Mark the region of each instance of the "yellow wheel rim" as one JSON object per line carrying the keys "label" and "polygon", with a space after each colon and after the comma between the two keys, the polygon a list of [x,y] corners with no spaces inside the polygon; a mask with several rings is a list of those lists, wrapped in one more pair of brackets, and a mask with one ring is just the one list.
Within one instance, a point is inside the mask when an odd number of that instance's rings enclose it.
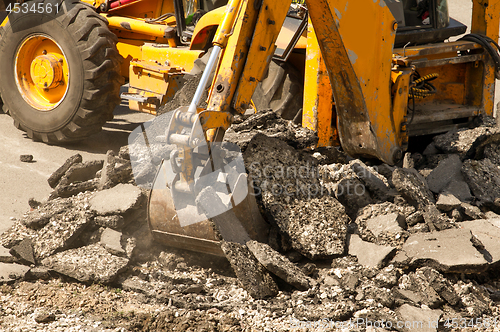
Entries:
{"label": "yellow wheel rim", "polygon": [[16,52],[15,73],[17,87],[25,101],[34,108],[44,112],[55,108],[62,102],[68,90],[69,74],[69,70],[66,57],[57,43],[47,35],[31,35],[24,40]]}

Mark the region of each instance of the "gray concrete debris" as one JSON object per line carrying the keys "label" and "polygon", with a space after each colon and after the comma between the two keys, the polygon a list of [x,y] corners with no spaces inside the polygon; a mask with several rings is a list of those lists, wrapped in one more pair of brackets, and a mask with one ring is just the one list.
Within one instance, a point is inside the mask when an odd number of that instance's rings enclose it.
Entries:
{"label": "gray concrete debris", "polygon": [[122,233],[106,227],[101,235],[100,244],[110,253],[114,255],[123,256],[127,253],[126,252],[122,245]]}
{"label": "gray concrete debris", "polygon": [[369,167],[365,165],[362,161],[358,160],[354,160],[349,163],[349,165],[356,174],[359,179],[363,182],[369,191],[373,194],[372,196],[377,198],[383,201],[388,200],[391,195],[391,189],[387,180],[384,176],[378,173],[373,167]]}
{"label": "gray concrete debris", "polygon": [[[162,159],[169,160],[171,151],[177,146],[169,144],[151,141],[151,135],[164,135],[164,127],[159,127],[156,134],[148,132],[153,125],[156,126],[155,122],[162,119],[158,116],[153,122],[153,124],[146,129],[148,140],[149,138],[149,145],[146,145],[144,141],[141,143],[136,140],[134,143],[129,145],[130,158],[122,158],[126,160],[130,159],[133,169],[133,175],[135,183],[142,188],[151,189],[159,165]],[[163,125],[168,126],[168,121]]]}
{"label": "gray concrete debris", "polygon": [[266,269],[291,285],[302,291],[309,289],[311,280],[294,264],[292,263],[285,257],[270,247],[269,245],[255,241],[248,241],[246,245],[256,258]]}
{"label": "gray concrete debris", "polygon": [[107,227],[116,230],[120,230],[126,225],[124,216],[119,215],[111,215],[107,216],[95,216],[94,219],[94,223],[99,226],[103,227]]}
{"label": "gray concrete debris", "polygon": [[4,246],[4,247],[9,249],[21,242],[24,238],[29,237],[31,238],[35,236],[37,232],[34,230],[25,226],[20,222],[16,221],[9,229],[0,235],[0,245]]}
{"label": "gray concrete debris", "polygon": [[355,218],[356,215],[359,210],[368,205],[375,203],[366,188],[364,184],[361,180],[356,177],[346,177],[336,184],[335,191],[335,195],[338,200],[345,208],[347,213],[351,218]]}
{"label": "gray concrete debris", "polygon": [[98,187],[99,190],[102,190],[111,188],[111,181],[110,177],[114,170],[115,159],[115,155],[113,151],[109,150],[110,151],[107,151],[100,177]]}
{"label": "gray concrete debris", "polygon": [[203,212],[206,216],[210,216],[210,219],[214,224],[222,239],[229,242],[235,242],[240,244],[244,244],[251,239],[250,238],[246,230],[236,216],[234,211],[228,210],[226,205],[222,201],[213,187],[204,187],[196,198],[195,202],[199,212]]}
{"label": "gray concrete debris", "polygon": [[64,186],[68,185],[72,183],[84,182],[95,178],[98,171],[102,169],[104,161],[100,160],[94,160],[83,163],[75,163],[68,169],[64,175],[60,180],[58,186]]}
{"label": "gray concrete debris", "polygon": [[437,201],[436,206],[438,209],[444,212],[448,212],[461,206],[461,201],[451,193],[446,192],[441,194],[440,194]]}
{"label": "gray concrete debris", "polygon": [[469,186],[465,180],[452,180],[446,187],[442,192],[443,193],[447,193],[452,194],[461,201],[464,202],[471,201],[473,198]]}
{"label": "gray concrete debris", "polygon": [[76,207],[67,211],[38,231],[36,233],[32,238],[34,253],[37,261],[70,247],[80,236],[84,231],[92,222],[92,214],[87,211]]}
{"label": "gray concrete debris", "polygon": [[122,183],[129,182],[133,177],[133,173],[131,164],[130,160],[127,160],[116,157],[113,151],[109,150],[106,154],[106,158],[105,158],[98,184],[97,189],[102,190],[111,188],[117,184]]}
{"label": "gray concrete debris", "polygon": [[439,319],[440,319],[443,313],[441,310],[434,310],[426,308],[419,308],[406,304],[405,304],[395,310],[399,321],[404,323],[406,325],[400,330],[403,331],[413,332],[415,331],[430,332],[434,332],[438,330]]}
{"label": "gray concrete debris", "polygon": [[403,168],[407,168],[409,169],[413,168],[416,169],[420,167],[424,162],[425,160],[423,156],[419,153],[412,153],[408,152],[404,154],[403,163]]}
{"label": "gray concrete debris", "polygon": [[442,298],[448,303],[453,306],[459,304],[460,298],[456,293],[452,285],[448,279],[447,279],[437,271],[429,267],[422,267],[424,268],[417,269],[415,273],[421,280],[425,280],[437,293]]}
{"label": "gray concrete debris", "polygon": [[17,259],[9,253],[9,249],[6,248],[0,245],[0,263],[12,263]]}
{"label": "gray concrete debris", "polygon": [[61,166],[54,172],[51,175],[48,179],[49,186],[52,188],[55,188],[59,182],[62,177],[66,172],[73,164],[82,162],[82,157],[80,154],[76,154],[66,160],[64,164]]}
{"label": "gray concrete debris", "polygon": [[487,212],[483,214],[485,216],[482,218],[479,219],[500,219],[500,215],[497,214],[491,211],[487,211]]}
{"label": "gray concrete debris", "polygon": [[348,157],[346,153],[342,151],[340,151],[338,147],[330,146],[325,147],[317,147],[311,151],[313,157],[317,159],[320,164],[327,165],[337,163],[346,164]]}
{"label": "gray concrete debris", "polygon": [[425,179],[414,169],[406,169],[398,168],[393,173],[392,179],[396,188],[409,203],[421,209],[430,204],[435,202],[434,196],[428,187]]}
{"label": "gray concrete debris", "polygon": [[274,296],[278,293],[278,288],[272,277],[266,269],[258,261],[246,246],[235,243],[222,241],[221,247],[225,255],[229,261],[239,281],[244,289],[255,299],[262,299]]}
{"label": "gray concrete debris", "polygon": [[477,219],[485,219],[486,217],[484,213],[476,206],[471,205],[471,204],[461,202],[461,210],[462,208],[464,214],[474,220]]}
{"label": "gray concrete debris", "polygon": [[399,279],[398,289],[395,289],[395,294],[398,299],[397,303],[401,300],[406,303],[410,302],[410,304],[418,306],[425,305],[433,309],[438,308],[446,302],[451,305],[454,306],[460,303],[460,299],[453,287],[452,284],[437,271],[429,267],[424,267],[403,276]]}
{"label": "gray concrete debris", "polygon": [[484,159],[482,160],[466,160],[463,165],[462,170],[464,177],[476,199],[478,199],[480,205],[483,205],[500,214],[500,167],[495,165],[488,159]]}
{"label": "gray concrete debris", "polygon": [[[426,161],[425,168],[420,169],[420,172],[424,171],[426,172],[428,171],[429,173],[439,165],[439,162],[449,158],[450,154],[436,154],[434,155],[430,155],[426,156]],[[426,177],[430,174],[424,174],[423,173],[424,177]]]}
{"label": "gray concrete debris", "polygon": [[298,149],[308,148],[316,145],[318,138],[314,132],[306,128],[294,124],[290,121],[283,119],[272,110],[257,112],[241,123],[232,125],[225,133],[224,140],[238,145],[243,153],[245,152],[250,143],[256,136],[264,134],[270,137],[276,138]]}
{"label": "gray concrete debris", "polygon": [[8,284],[20,279],[23,279],[30,268],[24,265],[16,264],[4,263],[0,263],[0,285],[3,284]]}
{"label": "gray concrete debris", "polygon": [[129,147],[128,145],[125,145],[120,148],[118,153],[118,157],[125,160],[130,160],[130,156]]}
{"label": "gray concrete debris", "polygon": [[414,272],[411,272],[407,275],[403,275],[399,280],[398,288],[395,289],[396,302],[399,304],[408,303],[417,306],[425,305],[426,306],[433,309],[438,308],[445,302],[427,280],[418,275]]}
{"label": "gray concrete debris", "polygon": [[83,182],[73,183],[66,185],[58,185],[51,195],[50,195],[49,199],[52,199],[58,197],[68,198],[76,195],[83,192],[97,190],[98,180],[96,179],[92,179]]}
{"label": "gray concrete debris", "polygon": [[472,234],[470,230],[462,229],[450,229],[442,231],[427,233],[421,233],[413,234],[408,238],[403,247],[397,254],[392,261],[396,266],[409,267],[429,266],[441,272],[468,273],[478,273],[486,270],[488,266],[488,262],[480,252],[474,246],[472,240]]}
{"label": "gray concrete debris", "polygon": [[31,268],[28,272],[25,277],[26,280],[38,280],[42,279],[43,280],[47,280],[51,278],[52,277],[51,270],[43,266],[34,266],[36,267],[31,267]]}
{"label": "gray concrete debris", "polygon": [[465,129],[453,130],[441,135],[435,136],[433,139],[437,148],[448,154],[457,153],[459,154],[462,160],[473,157],[477,154],[481,154],[485,146],[494,142],[498,142],[500,139],[500,131],[498,127],[483,127],[485,126],[472,129]]}
{"label": "gray concrete debris", "polygon": [[21,264],[28,265],[36,264],[33,251],[33,246],[32,242],[30,238],[25,238],[19,243],[10,249],[10,254],[17,258],[17,259]]}
{"label": "gray concrete debris", "polygon": [[417,224],[418,223],[424,222],[423,212],[421,211],[417,211],[410,215],[406,218],[406,222],[408,227],[411,227]]}
{"label": "gray concrete debris", "polygon": [[335,198],[326,196],[321,198],[314,198],[306,202],[302,201],[295,202],[294,206],[292,210],[287,210],[287,206],[273,206],[274,216],[281,231],[289,236],[292,247],[303,255],[311,259],[323,258],[329,256],[343,254],[345,247],[345,242],[347,231],[347,226],[350,220],[346,213],[344,208]]}
{"label": "gray concrete debris", "polygon": [[30,163],[28,162],[33,162],[33,155],[27,154],[25,155],[20,155],[20,160],[21,162],[25,162]]}
{"label": "gray concrete debris", "polygon": [[384,176],[387,180],[390,187],[394,187],[392,180],[393,171],[397,168],[396,167],[390,166],[384,163],[384,164],[379,165],[377,168],[378,173]]}
{"label": "gray concrete debris", "polygon": [[484,158],[488,159],[494,164],[498,166],[500,166],[500,145],[487,145],[484,150]]}
{"label": "gray concrete debris", "polygon": [[400,270],[396,268],[392,265],[389,265],[383,269],[375,276],[374,280],[377,285],[381,287],[388,288],[392,288],[392,287],[397,285],[400,275]]}
{"label": "gray concrete debris", "polygon": [[126,291],[130,291],[144,294],[148,296],[153,297],[157,296],[157,290],[149,282],[142,279],[136,276],[131,276],[123,280],[119,280],[120,285],[122,289]]}
{"label": "gray concrete debris", "polygon": [[319,171],[315,159],[306,154],[296,150],[284,142],[277,139],[258,134],[252,140],[244,154],[245,163],[252,185],[261,198],[258,202],[262,204],[262,210],[272,218],[282,233],[290,239],[292,247],[303,255],[312,259],[342,254],[345,247],[345,238],[350,220],[343,206],[335,198],[331,196],[318,179]]}
{"label": "gray concrete debris", "polygon": [[406,227],[406,223],[405,219],[403,215],[398,213],[389,213],[391,214],[382,215],[372,218],[366,221],[366,226],[368,230],[372,232],[374,236],[378,236],[384,233],[391,232],[389,233],[397,234],[403,232]]}
{"label": "gray concrete debris", "polygon": [[473,282],[466,283],[461,280],[459,280],[454,286],[455,291],[460,298],[460,302],[462,303],[465,308],[466,313],[471,317],[480,317],[484,314],[488,314],[491,313],[490,307],[491,301],[489,297],[488,291],[483,287],[477,284],[476,282],[472,283]]}
{"label": "gray concrete debris", "polygon": [[443,191],[451,181],[463,181],[462,175],[461,173],[462,163],[459,156],[454,154],[445,159],[440,161],[437,167],[427,176],[426,180],[431,191],[437,194]]}
{"label": "gray concrete debris", "polygon": [[31,209],[38,209],[42,204],[43,203],[39,201],[34,198],[35,197],[30,197],[28,200],[28,205],[29,205]]}
{"label": "gray concrete debris", "polygon": [[35,322],[40,323],[49,323],[56,320],[56,317],[54,313],[50,312],[39,312],[41,313],[37,313],[34,317]]}
{"label": "gray concrete debris", "polygon": [[471,231],[474,236],[479,240],[484,247],[484,249],[480,250],[489,264],[496,266],[500,263],[500,219],[496,219],[490,220],[481,219],[479,220],[465,221],[460,223],[460,227]]}
{"label": "gray concrete debris", "polygon": [[129,260],[123,257],[119,257],[111,254],[99,244],[94,244],[74,249],[72,249],[61,252],[41,260],[41,264],[59,273],[73,278],[83,282],[100,282],[106,284],[113,282],[116,278],[118,274],[124,270],[128,264]]}
{"label": "gray concrete debris", "polygon": [[402,215],[406,218],[412,214],[416,212],[416,210],[414,207],[407,204],[397,204],[389,202],[384,202],[367,206],[359,211],[356,219],[356,223],[360,225],[366,223],[366,221],[372,218],[383,215],[387,215],[393,213],[398,213]]}
{"label": "gray concrete debris", "polygon": [[131,184],[119,184],[112,188],[100,191],[95,193],[90,200],[91,209],[95,211],[100,215],[105,215],[122,214],[130,210],[138,208],[143,202],[143,196],[141,190],[137,187]]}
{"label": "gray concrete debris", "polygon": [[425,148],[422,154],[425,156],[432,155],[440,153],[440,152],[436,147],[434,143],[432,142]]}
{"label": "gray concrete debris", "polygon": [[[141,258],[145,258],[149,259],[150,253],[151,253],[151,249],[155,244],[154,237],[153,239],[152,233],[147,223],[143,222],[141,226],[131,234],[130,238],[135,239],[133,245],[134,249],[133,252],[135,257],[140,256]],[[127,256],[131,257],[131,253],[129,253],[130,245],[128,241],[125,247],[125,251],[127,252]]]}
{"label": "gray concrete debris", "polygon": [[435,205],[429,205],[425,207],[423,215],[425,221],[430,231],[449,229],[454,227],[453,220],[448,217],[440,212]]}
{"label": "gray concrete debris", "polygon": [[33,229],[39,229],[46,225],[52,217],[63,212],[72,208],[73,206],[71,200],[58,198],[58,199],[53,200],[46,203],[42,206],[26,213],[21,222],[26,226]]}
{"label": "gray concrete debris", "polygon": [[361,240],[359,236],[355,234],[350,235],[348,251],[348,255],[357,256],[359,264],[370,267],[374,267],[379,268],[383,266],[385,262],[391,254],[395,252],[396,248],[388,246],[383,246]]}

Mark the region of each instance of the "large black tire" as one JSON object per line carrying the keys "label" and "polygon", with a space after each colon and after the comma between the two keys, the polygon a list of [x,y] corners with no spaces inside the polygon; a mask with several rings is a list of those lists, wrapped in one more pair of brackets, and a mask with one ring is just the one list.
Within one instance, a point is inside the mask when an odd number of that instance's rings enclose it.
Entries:
{"label": "large black tire", "polygon": [[[0,96],[4,103],[4,111],[11,115],[17,128],[25,131],[31,139],[50,143],[59,143],[82,139],[101,130],[105,122],[112,119],[114,107],[120,103],[119,92],[123,79],[120,74],[120,65],[123,60],[116,48],[117,37],[109,31],[106,20],[95,12],[92,7],[78,1],[42,0],[28,1],[28,6],[41,4],[38,8],[50,5],[58,8],[58,14],[45,12],[9,13],[9,21],[6,26],[0,29]],[[42,110],[29,104],[24,98],[16,82],[15,66],[17,50],[24,41],[34,35],[47,36],[57,44],[64,54],[69,73],[67,91],[57,106],[49,110]]]}
{"label": "large black tire", "polygon": [[253,102],[258,110],[267,110],[271,109],[281,115],[282,119],[293,120],[302,107],[303,103],[303,80],[299,72],[292,66],[287,63],[279,62],[272,59],[267,72],[262,81],[258,84],[252,97]]}
{"label": "large black tire", "polygon": [[[272,60],[262,82],[259,82],[253,94],[252,99],[258,111],[262,111],[271,109],[285,119],[293,121],[302,108],[303,102],[303,80],[300,74],[294,67],[289,64]],[[187,105],[191,101],[195,91],[191,88],[183,89],[174,97],[175,106],[165,105],[164,109],[172,110],[182,105]],[[204,71],[210,55],[210,49],[206,54],[194,61],[194,66],[190,73],[192,75],[201,75]],[[212,81],[214,72],[208,81]],[[205,96],[201,99],[205,101]]]}

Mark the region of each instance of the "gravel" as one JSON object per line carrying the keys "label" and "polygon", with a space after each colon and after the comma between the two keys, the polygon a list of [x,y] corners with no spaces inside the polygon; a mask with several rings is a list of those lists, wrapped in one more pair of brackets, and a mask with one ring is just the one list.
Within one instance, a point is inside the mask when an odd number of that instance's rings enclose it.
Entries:
{"label": "gravel", "polygon": [[[48,201],[29,205],[33,208],[0,238],[3,271],[13,270],[0,280],[0,331],[289,331],[296,328],[306,331],[317,330],[318,324],[328,324],[328,330],[372,331],[369,322],[392,322],[418,320],[438,322],[440,332],[454,319],[490,319],[489,328],[474,327],[469,330],[494,331],[494,319],[500,315],[500,284],[497,268],[491,264],[497,256],[494,230],[500,229],[496,207],[499,198],[496,191],[497,159],[496,131],[490,127],[462,131],[436,138],[431,149],[422,155],[408,153],[404,169],[385,165],[374,166],[366,160],[351,160],[336,149],[313,149],[315,136],[268,112],[237,120],[227,138],[242,147],[250,180],[254,181],[259,208],[271,228],[268,243],[250,242],[246,245],[226,242],[222,245],[229,259],[169,248],[153,242],[147,224],[144,197],[133,184],[129,158],[144,159],[149,152],[141,150],[142,157],[122,148],[117,156],[111,151],[101,170],[94,172],[101,161],[84,163],[75,155],[50,181],[55,186],[63,177],[69,189],[79,186],[81,193],[67,191],[68,198],[51,197]],[[347,185],[346,180],[364,187],[369,198],[339,197],[339,186]],[[440,183],[443,166],[451,161],[456,165],[463,163],[460,173]],[[119,199],[115,191],[126,186],[136,199]],[[103,195],[110,201],[95,199],[94,203],[103,203],[108,210],[93,209],[90,200]],[[293,195],[277,195],[272,188],[288,188]],[[429,175],[437,186],[432,193],[423,175]],[[76,169],[82,169],[87,165],[90,176],[81,177]],[[88,181],[93,183],[88,192],[80,185]],[[36,261],[30,261],[30,240]],[[285,173],[293,167],[303,174]],[[385,226],[374,224],[373,220],[385,220]],[[154,164],[143,170],[154,174]],[[6,252],[13,247],[17,248],[13,257]],[[108,191],[96,191],[97,183]],[[464,134],[469,138],[457,143]],[[459,160],[448,153],[461,155]],[[158,148],[157,157],[165,152]]]}

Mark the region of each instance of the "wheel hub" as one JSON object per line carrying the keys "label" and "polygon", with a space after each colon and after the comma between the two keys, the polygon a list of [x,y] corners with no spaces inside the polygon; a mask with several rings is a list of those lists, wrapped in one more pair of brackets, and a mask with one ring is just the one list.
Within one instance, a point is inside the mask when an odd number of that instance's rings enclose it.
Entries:
{"label": "wheel hub", "polygon": [[69,84],[69,70],[68,61],[61,48],[52,38],[46,35],[39,34],[35,34],[27,37],[18,48],[16,52],[14,69],[16,77],[16,85],[21,95],[26,102],[35,109],[41,111],[48,111],[57,107],[64,99],[68,90]]}
{"label": "wheel hub", "polygon": [[30,69],[30,74],[34,84],[39,88],[48,89],[53,88],[59,85],[62,79],[63,70],[62,69],[62,62],[55,55],[50,54],[48,55],[39,55],[32,61]]}

